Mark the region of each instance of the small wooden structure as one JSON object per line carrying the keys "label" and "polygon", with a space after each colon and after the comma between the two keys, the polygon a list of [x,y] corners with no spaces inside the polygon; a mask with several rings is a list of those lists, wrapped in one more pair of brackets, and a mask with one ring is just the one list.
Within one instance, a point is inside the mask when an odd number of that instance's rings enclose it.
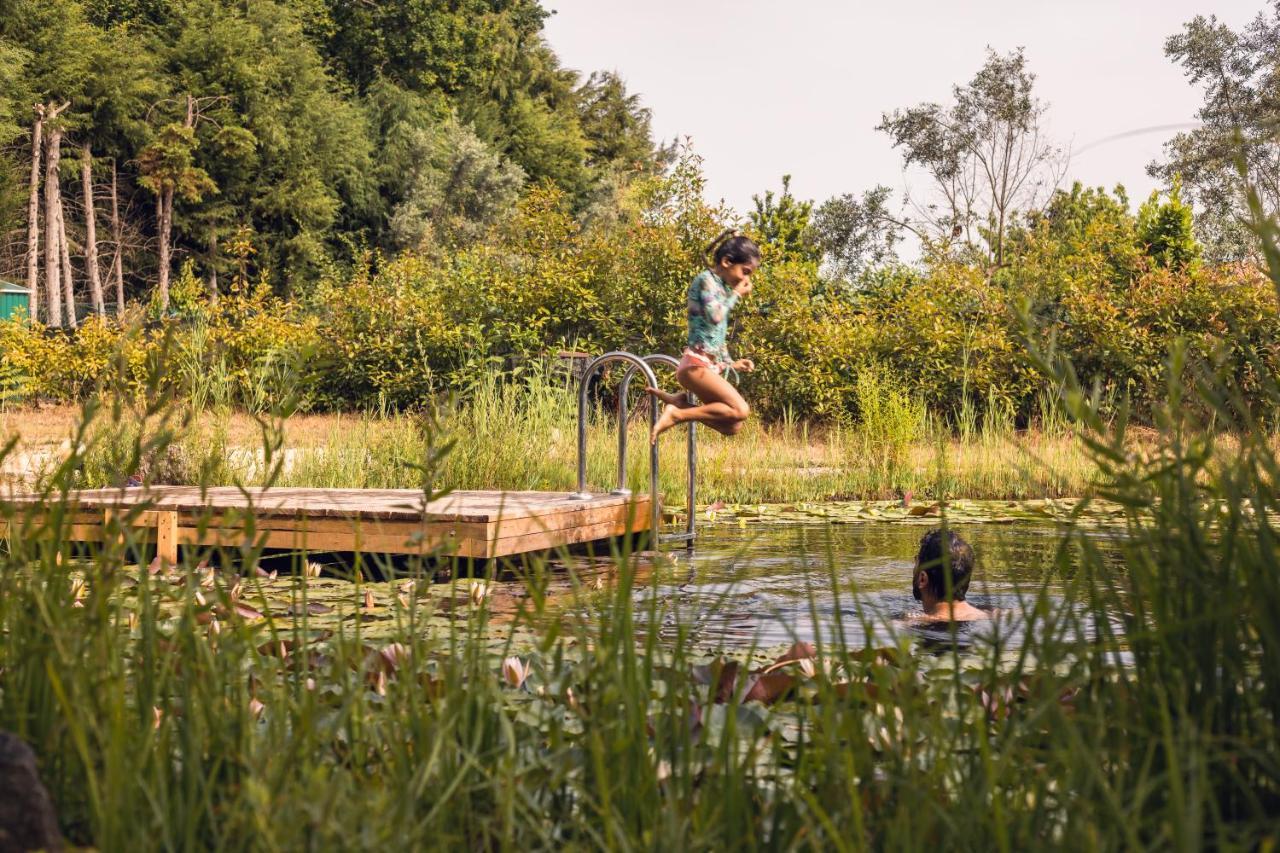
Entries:
{"label": "small wooden structure", "polygon": [[[439,555],[479,558],[505,557],[649,531],[653,519],[649,496],[600,494],[585,500],[554,492],[457,491],[427,503],[422,491],[389,489],[260,488],[155,486],[151,487],[74,491],[67,495],[66,511],[70,541],[101,542],[121,539],[126,528],[138,534],[133,541],[155,542],[159,557],[176,564],[178,546],[240,547],[245,546],[301,551]],[[18,518],[29,511],[37,524],[48,512],[38,496],[3,498]],[[8,536],[7,524],[0,519],[0,532]]]}
{"label": "small wooden structure", "polygon": [[20,286],[11,282],[0,280],[0,321],[25,317],[29,308],[30,289]]}

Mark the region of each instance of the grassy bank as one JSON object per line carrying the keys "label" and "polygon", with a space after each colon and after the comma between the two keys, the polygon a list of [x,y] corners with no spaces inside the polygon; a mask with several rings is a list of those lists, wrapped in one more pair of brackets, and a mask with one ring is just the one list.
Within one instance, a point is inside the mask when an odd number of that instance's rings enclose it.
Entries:
{"label": "grassy bank", "polygon": [[[698,502],[777,503],[847,499],[890,499],[911,491],[915,498],[1023,499],[1083,495],[1096,475],[1093,465],[1070,429],[1055,427],[1016,431],[1009,424],[974,429],[965,435],[922,418],[903,435],[860,427],[750,422],[742,434],[728,439],[704,428],[698,432]],[[536,380],[514,384],[490,383],[471,399],[431,416],[397,414],[297,415],[269,425],[280,441],[271,458],[282,465],[276,481],[284,485],[339,487],[416,487],[421,480],[415,469],[435,445],[452,444],[437,468],[439,482],[458,489],[484,488],[574,490],[576,483],[576,403],[564,385]],[[263,483],[269,468],[262,453],[263,422],[245,414],[205,410],[174,426],[176,433],[165,460],[152,461],[160,480],[195,483],[203,476],[218,482]],[[3,473],[11,484],[28,483],[66,457],[80,409],[66,406],[12,411],[0,415],[0,430],[20,440]],[[106,485],[128,475],[119,462],[139,430],[140,419],[126,412],[119,422],[99,417],[102,443],[87,457],[83,480],[86,486]],[[599,412],[589,428],[589,483],[595,489],[610,489],[616,481],[616,419]],[[661,487],[668,503],[682,506],[686,480],[684,431],[666,435],[661,444]],[[636,490],[647,487],[647,412],[635,414],[629,429],[629,485]]]}

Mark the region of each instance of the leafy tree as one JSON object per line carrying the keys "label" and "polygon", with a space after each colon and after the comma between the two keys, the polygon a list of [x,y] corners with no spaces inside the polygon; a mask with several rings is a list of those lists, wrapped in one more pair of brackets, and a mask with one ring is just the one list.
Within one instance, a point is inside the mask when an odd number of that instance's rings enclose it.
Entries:
{"label": "leafy tree", "polygon": [[1011,228],[1008,241],[1009,267],[996,276],[999,283],[1015,300],[1025,300],[1042,328],[1070,327],[1070,319],[1083,303],[1097,305],[1102,294],[1107,305],[1125,291],[1148,265],[1138,238],[1137,224],[1122,186],[1110,192],[1103,188],[1086,187],[1076,181],[1070,190],[1057,190],[1043,208],[1026,215],[1025,220]]}
{"label": "leafy tree", "polygon": [[935,198],[916,205],[931,247],[945,250],[956,241],[998,268],[1005,263],[1005,237],[1015,212],[1035,206],[1056,183],[1055,167],[1060,152],[1042,136],[1041,121],[1046,107],[1033,93],[1035,75],[1029,71],[1022,48],[1003,55],[989,49],[986,63],[966,85],[953,87],[953,104],[924,103],[883,115],[878,129],[888,134],[903,153],[904,167],[921,167],[932,180]]}
{"label": "leafy tree", "polygon": [[244,223],[257,237],[256,265],[271,271],[276,285],[313,280],[330,257],[340,209],[368,197],[371,180],[369,127],[365,112],[348,99],[331,78],[316,47],[304,36],[302,18],[297,8],[271,0],[227,7],[217,0],[191,0],[166,34],[169,74],[189,91],[209,101],[196,130],[201,142],[199,165],[207,170],[234,217],[225,217],[192,202],[181,207],[175,217],[176,227],[204,250],[211,232],[225,235]]}
{"label": "leafy tree", "polygon": [[754,209],[749,215],[753,231],[762,244],[774,250],[780,259],[817,260],[819,252],[813,241],[810,222],[813,205],[811,201],[798,201],[790,190],[791,175],[784,175],[782,179],[782,192],[776,201],[773,190],[766,191],[765,196],[753,195]]}
{"label": "leafy tree", "polygon": [[132,25],[161,24],[169,20],[176,4],[165,0],[85,0],[83,6],[89,20],[99,27],[109,28],[115,25]]}
{"label": "leafy tree", "polygon": [[1142,245],[1125,188],[1118,185],[1110,192],[1101,187],[1086,187],[1077,180],[1069,190],[1057,190],[1043,208],[1027,214],[1025,223],[1011,229],[1009,237],[1009,254],[1022,268],[1037,262],[1063,272],[1070,270],[1081,257],[1089,257],[1093,276],[1111,284],[1129,281],[1138,271]]}
{"label": "leafy tree", "polygon": [[577,75],[563,68],[540,34],[547,13],[535,0],[409,0],[399,3],[355,3],[327,0],[327,22],[313,25],[326,56],[358,92],[370,93],[389,85],[422,97],[441,96],[464,123],[469,124],[485,143],[521,167],[531,180],[551,180],[582,203],[594,179],[578,106]]}
{"label": "leafy tree", "polygon": [[344,0],[325,0],[327,15],[312,15],[310,28],[322,43],[325,54],[343,76],[363,93],[383,78],[411,91],[428,92],[436,91],[452,96],[486,91],[503,75],[513,56],[535,41],[548,13],[534,0],[404,0],[392,3],[355,3]]}
{"label": "leafy tree", "polygon": [[23,73],[25,94],[39,102],[61,102],[70,100],[74,109],[89,76],[100,33],[85,17],[82,7],[74,0],[0,0],[0,41],[21,49],[24,53]]}
{"label": "leafy tree", "polygon": [[[0,38],[0,146],[7,147],[27,131],[31,120],[29,99],[22,92],[28,55],[27,51]],[[0,233],[7,233],[23,225],[27,187],[23,180],[23,168],[26,163],[25,151],[22,155],[7,153],[0,154]]]}
{"label": "leafy tree", "polygon": [[839,281],[852,282],[866,270],[884,265],[896,260],[895,248],[910,225],[891,213],[888,204],[892,192],[888,187],[881,185],[863,193],[861,197],[847,194],[829,199],[819,206],[813,218],[814,240],[825,266],[825,273]]}
{"label": "leafy tree", "polygon": [[1181,178],[1188,199],[1198,209],[1197,230],[1211,259],[1238,260],[1259,256],[1259,248],[1247,202],[1247,187],[1256,191],[1265,216],[1273,218],[1280,214],[1280,64],[1280,2],[1272,2],[1270,11],[1261,13],[1240,31],[1234,31],[1213,17],[1197,16],[1166,41],[1165,54],[1180,64],[1191,83],[1204,88],[1204,102],[1197,114],[1199,127],[1178,134],[1165,145],[1165,161],[1150,164],[1147,172],[1172,186],[1175,176]]}
{"label": "leafy tree", "polygon": [[[665,155],[652,144],[648,111],[614,74],[580,75],[563,67],[541,34],[547,13],[537,0],[406,0],[396,3],[349,3],[344,0],[0,0],[0,147],[0,247],[0,275],[20,276],[30,235],[13,233],[25,224],[21,201],[30,195],[32,104],[69,105],[43,131],[42,142],[66,138],[59,174],[79,178],[64,220],[75,252],[84,246],[90,282],[96,281],[87,232],[111,211],[103,260],[122,295],[125,276],[142,285],[192,261],[215,295],[219,272],[266,273],[278,289],[314,282],[337,261],[367,248],[394,249],[424,241],[405,230],[429,222],[438,229],[434,241],[463,243],[513,207],[513,188],[522,181],[550,182],[563,191],[575,216],[604,205],[623,206],[631,183],[656,171]],[[190,121],[185,114],[188,97],[198,106]]]}
{"label": "leafy tree", "polygon": [[217,192],[217,187],[206,171],[197,165],[194,154],[198,145],[190,109],[188,123],[170,122],[160,129],[153,141],[140,152],[138,160],[142,177],[140,182],[155,195],[157,228],[159,235],[159,272],[155,303],[162,312],[169,308],[170,253],[172,242],[173,205],[176,198],[194,202],[200,201],[205,195]]}
{"label": "leafy tree", "polygon": [[1165,202],[1161,202],[1159,192],[1153,192],[1148,200],[1140,207],[1137,218],[1137,239],[1146,252],[1158,265],[1177,270],[1183,270],[1198,260],[1202,251],[1194,235],[1192,208],[1181,199],[1181,180],[1175,176],[1172,187]]}
{"label": "leafy tree", "polygon": [[28,121],[27,110],[23,105],[22,86],[26,66],[29,61],[29,52],[17,45],[0,38],[0,145],[6,145],[25,132]]}
{"label": "leafy tree", "polygon": [[523,171],[491,150],[467,127],[453,119],[434,131],[418,131],[414,141],[417,147],[406,197],[395,208],[391,221],[392,233],[398,245],[403,248],[424,249],[440,244],[456,247],[473,241],[502,215],[513,208],[524,181]]}
{"label": "leafy tree", "polygon": [[587,198],[596,175],[587,163],[588,144],[577,113],[576,73],[562,68],[553,51],[540,41],[537,45],[516,53],[509,68],[494,77],[487,92],[468,95],[459,99],[458,115],[473,126],[479,136],[522,168],[532,181],[550,181],[566,191],[576,207],[581,207]]}

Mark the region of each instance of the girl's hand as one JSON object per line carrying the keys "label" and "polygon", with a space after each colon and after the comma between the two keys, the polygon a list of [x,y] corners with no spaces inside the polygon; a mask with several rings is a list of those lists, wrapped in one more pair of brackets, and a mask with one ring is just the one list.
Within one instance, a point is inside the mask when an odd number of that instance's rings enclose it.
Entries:
{"label": "girl's hand", "polygon": [[732,367],[735,371],[744,372],[753,372],[755,366],[753,360],[746,358],[734,360]]}
{"label": "girl's hand", "polygon": [[752,290],[752,284],[750,278],[746,278],[741,281],[734,287],[734,291],[740,298],[749,295]]}

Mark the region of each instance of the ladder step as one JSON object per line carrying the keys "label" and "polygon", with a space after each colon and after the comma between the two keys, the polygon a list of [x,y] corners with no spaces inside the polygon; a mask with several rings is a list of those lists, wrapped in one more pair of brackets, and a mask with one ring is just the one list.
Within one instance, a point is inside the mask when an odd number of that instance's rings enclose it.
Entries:
{"label": "ladder step", "polygon": [[695,534],[688,532],[665,534],[660,534],[659,538],[659,542],[674,542],[691,541],[695,538]]}

